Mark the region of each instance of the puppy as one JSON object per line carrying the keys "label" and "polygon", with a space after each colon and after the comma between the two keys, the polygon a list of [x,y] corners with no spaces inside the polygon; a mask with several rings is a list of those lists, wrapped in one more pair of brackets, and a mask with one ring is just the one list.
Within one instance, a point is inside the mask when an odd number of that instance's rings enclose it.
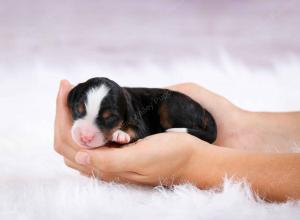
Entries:
{"label": "puppy", "polygon": [[215,141],[217,134],[217,129],[216,124],[211,114],[207,111],[199,104],[184,94],[166,89],[150,88],[136,88],[120,87],[117,83],[107,78],[99,77],[90,79],[83,83],[81,83],[72,89],[68,95],[68,105],[71,110],[73,121],[73,125],[71,131],[72,137],[76,143],[86,148],[94,148],[102,146],[109,142],[114,142],[120,144],[126,144],[145,137],[149,135],[164,132],[186,132],[201,139],[210,143]]}

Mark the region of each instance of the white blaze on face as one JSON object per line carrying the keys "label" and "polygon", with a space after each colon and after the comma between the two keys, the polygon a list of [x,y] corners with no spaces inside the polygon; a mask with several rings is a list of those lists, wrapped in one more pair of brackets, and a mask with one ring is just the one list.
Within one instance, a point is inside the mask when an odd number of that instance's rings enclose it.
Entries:
{"label": "white blaze on face", "polygon": [[87,92],[87,97],[85,105],[86,111],[86,115],[82,118],[75,120],[71,130],[72,136],[75,142],[85,147],[92,148],[103,146],[107,141],[103,134],[96,124],[96,119],[100,110],[103,99],[108,95],[109,89],[106,85],[103,84],[98,87],[92,88]]}

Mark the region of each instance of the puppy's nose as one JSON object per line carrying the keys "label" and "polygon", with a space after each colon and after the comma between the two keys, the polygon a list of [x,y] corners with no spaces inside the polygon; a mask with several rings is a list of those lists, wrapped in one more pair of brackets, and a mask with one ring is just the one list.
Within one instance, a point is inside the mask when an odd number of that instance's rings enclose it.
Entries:
{"label": "puppy's nose", "polygon": [[80,139],[81,139],[82,142],[86,144],[89,143],[94,139],[95,135],[81,135]]}

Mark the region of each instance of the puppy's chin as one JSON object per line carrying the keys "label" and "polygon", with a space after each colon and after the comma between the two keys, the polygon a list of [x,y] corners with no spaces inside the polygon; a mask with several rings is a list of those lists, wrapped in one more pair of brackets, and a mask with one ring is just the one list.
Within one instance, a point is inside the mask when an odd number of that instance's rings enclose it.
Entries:
{"label": "puppy's chin", "polygon": [[97,143],[88,144],[80,143],[76,143],[79,144],[82,148],[91,149],[92,149],[104,146],[107,142],[106,140],[105,142]]}
{"label": "puppy's chin", "polygon": [[[108,140],[100,130],[93,126],[86,126],[82,124],[78,123],[75,123],[72,127],[71,132],[72,140],[73,138],[74,142],[81,146],[83,148],[90,149],[100,147],[104,145],[108,142]],[[83,138],[84,135],[91,136],[93,137],[88,141]]]}
{"label": "puppy's chin", "polygon": [[91,149],[101,147],[105,145],[107,142],[108,144],[108,140],[107,140],[99,134],[99,135],[97,134],[95,138],[96,139],[89,143],[85,143],[79,140],[81,139],[78,137],[74,137],[74,135],[72,135],[72,140],[73,138],[74,142],[81,146],[83,148],[87,149]]}

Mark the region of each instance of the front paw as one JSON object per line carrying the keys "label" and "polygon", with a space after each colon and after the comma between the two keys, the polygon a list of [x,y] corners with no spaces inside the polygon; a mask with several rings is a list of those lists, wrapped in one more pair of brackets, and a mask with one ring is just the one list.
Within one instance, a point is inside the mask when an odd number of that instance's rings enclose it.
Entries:
{"label": "front paw", "polygon": [[112,141],[120,144],[126,144],[130,142],[130,136],[125,132],[121,130],[118,130],[114,132],[112,136]]}

